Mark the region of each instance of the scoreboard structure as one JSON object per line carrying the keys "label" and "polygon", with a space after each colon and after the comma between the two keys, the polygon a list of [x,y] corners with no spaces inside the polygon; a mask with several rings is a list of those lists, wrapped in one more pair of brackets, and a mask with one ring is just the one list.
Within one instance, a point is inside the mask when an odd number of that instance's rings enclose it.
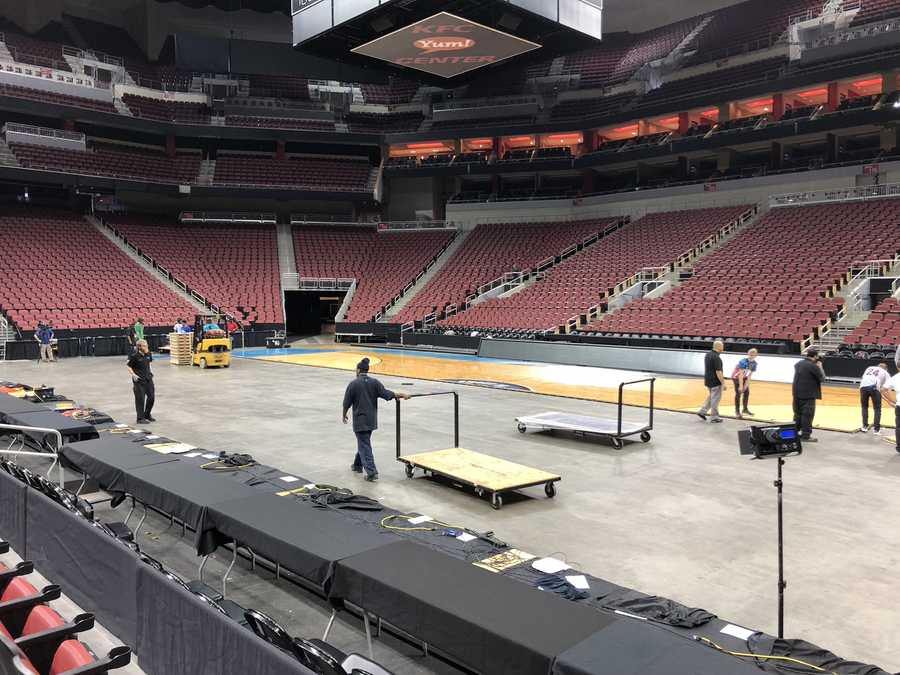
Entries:
{"label": "scoreboard structure", "polygon": [[398,71],[444,84],[449,80],[476,74],[486,68],[519,61],[522,65],[532,58],[546,59],[593,45],[602,37],[602,0],[292,0],[293,39],[295,48],[321,56],[369,67]]}

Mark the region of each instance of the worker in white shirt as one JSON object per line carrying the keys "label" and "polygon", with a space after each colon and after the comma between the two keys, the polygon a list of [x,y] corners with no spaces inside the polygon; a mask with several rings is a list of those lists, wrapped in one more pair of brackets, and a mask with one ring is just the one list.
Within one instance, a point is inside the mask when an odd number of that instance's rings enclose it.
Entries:
{"label": "worker in white shirt", "polygon": [[897,421],[895,424],[895,449],[900,454],[900,406],[898,406],[898,391],[900,391],[900,370],[898,373],[891,377],[882,391],[884,399],[891,405],[895,407],[895,417]]}
{"label": "worker in white shirt", "polygon": [[887,362],[882,362],[875,366],[868,366],[862,376],[860,384],[860,398],[862,417],[861,432],[869,432],[868,420],[869,402],[870,400],[874,411],[874,423],[873,430],[876,435],[880,433],[882,391],[890,379]]}

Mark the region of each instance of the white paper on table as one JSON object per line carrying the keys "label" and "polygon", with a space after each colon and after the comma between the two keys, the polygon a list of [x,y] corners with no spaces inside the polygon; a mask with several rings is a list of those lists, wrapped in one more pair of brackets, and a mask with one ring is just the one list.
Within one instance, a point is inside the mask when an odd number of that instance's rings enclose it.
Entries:
{"label": "white paper on table", "polygon": [[316,489],[316,487],[317,487],[315,483],[310,483],[306,484],[302,487],[308,490]]}
{"label": "white paper on table", "polygon": [[201,453],[197,453],[195,452],[193,453],[189,453],[184,455],[184,457],[189,458],[194,458],[200,456]]}
{"label": "white paper on table", "polygon": [[181,454],[194,449],[197,447],[184,443],[178,443],[169,448],[168,452],[172,454]]}
{"label": "white paper on table", "polygon": [[541,558],[532,563],[533,568],[538,570],[547,574],[555,574],[559,572],[570,568],[570,566],[564,562],[553,558]]}
{"label": "white paper on table", "polygon": [[464,532],[459,535],[455,538],[465,543],[477,539],[476,536],[466,532]]}
{"label": "white paper on table", "polygon": [[149,435],[147,436],[146,436],[145,440],[155,440],[160,438],[160,436],[158,435]]}
{"label": "white paper on table", "polygon": [[413,525],[417,525],[433,520],[430,516],[425,515],[421,515],[416,517],[408,519],[408,522]]}
{"label": "white paper on table", "polygon": [[211,453],[208,453],[200,455],[204,458],[209,459],[218,459],[218,455]]}
{"label": "white paper on table", "polygon": [[733,624],[728,624],[719,632],[736,638],[743,641],[746,641],[756,632]]}
{"label": "white paper on table", "polygon": [[586,590],[590,588],[590,586],[584,575],[568,575],[564,577],[569,583],[577,589]]}
{"label": "white paper on table", "polygon": [[289,483],[295,482],[299,480],[299,478],[292,476],[283,476],[279,478],[279,479],[284,482]]}
{"label": "white paper on table", "polygon": [[118,423],[114,425],[116,429],[117,428],[121,429],[124,428],[125,428],[129,425],[122,423]]}

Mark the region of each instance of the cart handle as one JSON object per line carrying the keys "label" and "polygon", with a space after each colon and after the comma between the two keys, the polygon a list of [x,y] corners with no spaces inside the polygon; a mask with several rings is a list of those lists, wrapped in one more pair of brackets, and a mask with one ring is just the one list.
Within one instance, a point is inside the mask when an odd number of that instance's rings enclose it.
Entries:
{"label": "cart handle", "polygon": [[622,430],[623,396],[624,387],[629,385],[642,384],[648,382],[650,383],[650,393],[649,416],[648,428],[653,429],[654,401],[654,391],[656,378],[645,378],[637,380],[624,382],[620,383],[618,390],[617,419],[617,435],[621,438]]}
{"label": "cart handle", "polygon": [[[453,391],[440,391],[417,394],[410,394],[409,399],[424,397],[449,395],[453,397],[454,433],[454,447],[459,447],[459,396],[457,392]],[[398,460],[401,456],[401,398],[395,398],[396,416],[395,432],[396,454]]]}

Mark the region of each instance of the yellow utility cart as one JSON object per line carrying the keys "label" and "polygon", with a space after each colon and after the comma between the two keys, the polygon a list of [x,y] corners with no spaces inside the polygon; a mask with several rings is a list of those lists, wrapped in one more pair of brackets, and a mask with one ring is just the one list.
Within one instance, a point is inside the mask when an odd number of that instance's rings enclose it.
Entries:
{"label": "yellow utility cart", "polygon": [[205,369],[209,367],[219,367],[228,368],[231,364],[232,341],[228,329],[228,317],[220,314],[195,315],[195,320],[193,336],[192,365]]}

